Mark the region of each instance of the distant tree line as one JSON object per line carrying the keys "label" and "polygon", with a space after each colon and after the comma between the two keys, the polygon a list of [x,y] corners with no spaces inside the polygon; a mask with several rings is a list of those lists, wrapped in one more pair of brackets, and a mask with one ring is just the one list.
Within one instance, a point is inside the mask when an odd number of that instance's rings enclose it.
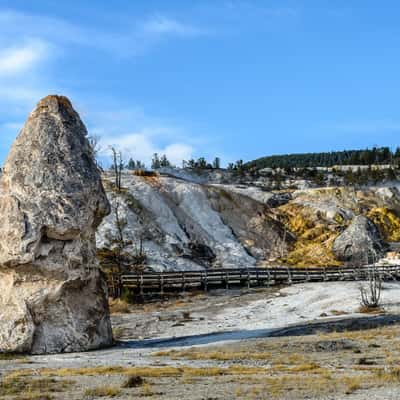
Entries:
{"label": "distant tree line", "polygon": [[151,168],[154,169],[158,169],[164,167],[171,167],[173,166],[165,154],[164,154],[160,156],[159,155],[158,153],[154,153],[152,159],[151,164]]}
{"label": "distant tree line", "polygon": [[125,167],[127,168],[125,169],[132,170],[141,169],[145,169],[145,164],[139,160],[134,161],[131,157]]}
{"label": "distant tree line", "polygon": [[245,169],[280,168],[284,169],[291,168],[332,167],[336,165],[371,165],[394,164],[398,165],[400,162],[400,146],[394,152],[388,147],[375,147],[371,149],[359,150],[348,150],[331,152],[311,153],[276,155],[264,157],[249,162],[244,165]]}
{"label": "distant tree line", "polygon": [[195,159],[183,160],[182,163],[182,168],[188,168],[201,170],[212,169],[220,169],[221,167],[221,161],[219,157],[215,157],[212,163],[208,162],[204,157],[199,157],[196,161]]}
{"label": "distant tree line", "polygon": [[[342,170],[338,168],[333,168],[331,172],[309,167],[305,168],[295,168],[276,169],[262,174],[270,179],[272,188],[278,190],[286,187],[285,182],[289,179],[301,179],[306,180],[317,186],[339,186],[344,185],[349,186],[360,187],[371,184],[376,184],[380,182],[399,180],[397,169],[390,167],[375,167],[369,166],[366,168],[359,167]],[[249,173],[254,177],[259,177],[259,172],[254,170]]]}

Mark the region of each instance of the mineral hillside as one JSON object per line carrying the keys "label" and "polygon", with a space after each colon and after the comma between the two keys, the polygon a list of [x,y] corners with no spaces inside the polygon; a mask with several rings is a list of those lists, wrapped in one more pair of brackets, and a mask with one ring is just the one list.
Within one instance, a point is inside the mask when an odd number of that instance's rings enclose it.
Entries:
{"label": "mineral hillside", "polygon": [[0,188],[0,352],[27,352],[36,354],[81,351],[112,344],[112,334],[106,294],[106,286],[99,269],[96,257],[95,236],[96,229],[110,209],[87,137],[87,131],[68,99],[60,96],[48,96],[40,101],[15,141],[4,165]]}
{"label": "mineral hillside", "polygon": [[158,170],[153,176],[141,176],[129,171],[122,172],[122,191],[116,190],[112,172],[103,173],[103,179],[112,210],[99,227],[97,237],[97,244],[101,260],[108,257],[120,243],[122,233],[123,253],[132,266],[140,249],[140,267],[161,271],[194,269],[251,267],[257,265],[338,266],[352,258],[358,258],[357,262],[367,262],[364,256],[371,253],[375,259],[385,256],[391,242],[400,242],[400,194],[398,181],[384,181],[357,187],[344,184],[333,186],[317,186],[303,180],[295,180],[289,177],[285,183],[291,186],[278,190],[271,189],[270,181],[248,177],[240,179],[231,172],[224,170],[212,171],[174,170]]}

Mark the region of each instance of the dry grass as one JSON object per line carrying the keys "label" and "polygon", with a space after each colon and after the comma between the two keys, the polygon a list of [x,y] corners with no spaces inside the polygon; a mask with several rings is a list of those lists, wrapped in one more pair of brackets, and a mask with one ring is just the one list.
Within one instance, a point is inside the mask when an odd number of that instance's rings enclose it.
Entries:
{"label": "dry grass", "polygon": [[378,382],[385,383],[394,383],[399,384],[400,382],[400,367],[396,366],[391,366],[393,367],[385,368],[380,368],[375,371],[374,372],[374,377]]}
{"label": "dry grass", "polygon": [[38,398],[38,396],[49,396],[48,393],[64,392],[69,389],[74,382],[73,381],[61,380],[47,377],[41,378],[27,376],[9,375],[0,382],[0,396],[31,396],[27,398]]}
{"label": "dry grass", "polygon": [[145,383],[142,387],[142,395],[147,397],[155,395],[150,384],[149,383]]}
{"label": "dry grass", "polygon": [[92,398],[105,397],[115,397],[120,395],[121,391],[119,387],[115,386],[100,386],[100,387],[88,389],[85,392],[85,396],[88,397]]}
{"label": "dry grass", "polygon": [[148,378],[176,377],[189,376],[202,376],[207,377],[229,375],[248,375],[266,372],[265,368],[251,367],[240,365],[233,365],[225,368],[219,367],[202,368],[188,367],[190,366],[174,367],[167,366],[161,367],[125,367],[117,366],[82,368],[43,369],[31,370],[27,369],[14,371],[7,376],[8,379],[13,379],[21,377],[28,377],[34,374],[44,377],[90,376],[107,375],[137,375]]}
{"label": "dry grass", "polygon": [[[152,355],[169,359],[205,360],[211,364],[205,368],[199,368],[194,365],[178,366],[166,366],[130,367],[116,366],[80,368],[20,370],[8,375],[5,380],[20,380],[28,382],[36,378],[60,383],[60,377],[84,376],[103,377],[109,376],[110,384],[125,378],[125,383],[114,388],[119,392],[124,388],[136,397],[157,397],[161,395],[160,389],[172,396],[184,396],[192,390],[205,398],[209,395],[208,388],[212,387],[214,396],[220,398],[240,398],[244,399],[283,398],[293,399],[343,397],[347,394],[372,388],[398,387],[400,383],[400,346],[399,327],[393,326],[362,331],[338,332],[297,337],[258,339],[253,341],[214,346],[210,348],[193,348],[182,351],[171,350],[157,352]],[[340,346],[344,339],[348,339],[347,346]],[[91,392],[93,396],[101,398],[101,394]],[[103,396],[112,397],[109,392]],[[43,392],[51,394],[51,389]]]}
{"label": "dry grass", "polygon": [[109,306],[111,314],[119,314],[128,313],[130,312],[130,308],[129,304],[125,301],[121,299],[114,299],[110,298],[109,301]]}
{"label": "dry grass", "polygon": [[358,377],[352,376],[354,377],[347,377],[343,378],[344,383],[346,386],[345,390],[345,394],[350,394],[362,388],[362,382],[364,379],[364,377]]}
{"label": "dry grass", "polygon": [[27,360],[26,356],[20,354],[12,353],[0,353],[0,361],[5,360],[5,361],[12,360],[24,361]]}
{"label": "dry grass", "polygon": [[330,310],[330,313],[333,315],[338,316],[350,314],[347,312],[342,310],[338,310],[332,309],[334,310]]}
{"label": "dry grass", "polygon": [[17,399],[20,400],[53,400],[54,398],[54,397],[48,394],[36,393],[30,393],[32,394],[19,395]]}
{"label": "dry grass", "polygon": [[152,356],[157,357],[167,357],[173,359],[207,360],[225,361],[236,360],[268,360],[272,357],[271,353],[267,352],[250,352],[244,351],[240,352],[230,351],[222,351],[192,350],[182,351],[170,350],[168,351],[161,351],[153,353]]}
{"label": "dry grass", "polygon": [[[313,398],[342,394],[342,396],[361,390],[400,384],[400,346],[399,327],[393,326],[360,331],[326,333],[294,338],[271,338],[251,344],[246,343],[220,346],[209,349],[194,348],[183,351],[170,350],[157,352],[152,355],[173,359],[206,360],[225,363],[230,361],[236,366],[244,366],[266,360],[265,369],[257,368],[255,372],[244,375],[238,371],[230,378],[226,375],[212,378],[213,384],[220,385],[219,381],[231,382],[230,395],[235,398],[252,399],[288,397],[292,399]],[[320,341],[338,343],[339,347],[333,346],[322,347]],[[340,347],[344,339],[351,341],[348,347]],[[192,385],[200,385],[195,378],[188,381]],[[368,361],[365,365],[359,362],[364,359]]]}
{"label": "dry grass", "polygon": [[384,308],[382,307],[370,307],[365,305],[361,305],[358,310],[359,313],[374,314],[381,314],[385,312]]}
{"label": "dry grass", "polygon": [[127,332],[127,328],[123,327],[119,327],[117,326],[112,328],[113,338],[117,340],[122,338],[126,333]]}
{"label": "dry grass", "polygon": [[364,330],[359,330],[340,332],[333,332],[329,333],[319,334],[318,337],[322,339],[336,339],[341,338],[361,340],[367,341],[379,339],[395,339],[399,338],[399,326],[390,326],[388,327],[382,327]]}

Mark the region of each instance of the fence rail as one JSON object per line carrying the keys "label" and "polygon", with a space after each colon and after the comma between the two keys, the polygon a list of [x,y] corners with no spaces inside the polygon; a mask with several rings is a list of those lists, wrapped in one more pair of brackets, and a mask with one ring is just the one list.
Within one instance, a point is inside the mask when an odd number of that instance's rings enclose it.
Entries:
{"label": "fence rail", "polygon": [[354,267],[296,268],[292,267],[221,269],[213,269],[201,271],[161,272],[125,273],[118,275],[114,275],[109,278],[109,292],[112,297],[120,297],[123,288],[129,288],[137,294],[152,293],[162,294],[167,291],[181,291],[199,289],[206,291],[212,288],[227,288],[240,286],[249,288],[256,286],[265,287],[282,284],[291,284],[305,282],[344,281],[350,281],[367,279],[372,270],[376,271],[383,280],[396,280],[400,278],[400,265],[396,266]]}

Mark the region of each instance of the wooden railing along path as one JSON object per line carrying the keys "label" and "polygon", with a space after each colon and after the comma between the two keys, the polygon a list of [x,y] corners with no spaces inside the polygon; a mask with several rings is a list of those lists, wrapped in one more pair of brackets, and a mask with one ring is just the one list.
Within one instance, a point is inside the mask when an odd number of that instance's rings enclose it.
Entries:
{"label": "wooden railing along path", "polygon": [[166,291],[181,291],[199,289],[206,291],[211,288],[224,288],[228,289],[233,286],[251,287],[258,286],[268,287],[274,285],[307,282],[340,281],[366,280],[373,270],[381,276],[383,280],[395,280],[400,279],[400,265],[396,266],[330,267],[299,268],[295,267],[253,268],[229,269],[211,269],[203,271],[163,272],[146,272],[138,273],[132,272],[112,276],[109,281],[109,291],[111,296],[119,297],[124,287],[129,288],[137,294],[143,294],[147,292],[162,294]]}

